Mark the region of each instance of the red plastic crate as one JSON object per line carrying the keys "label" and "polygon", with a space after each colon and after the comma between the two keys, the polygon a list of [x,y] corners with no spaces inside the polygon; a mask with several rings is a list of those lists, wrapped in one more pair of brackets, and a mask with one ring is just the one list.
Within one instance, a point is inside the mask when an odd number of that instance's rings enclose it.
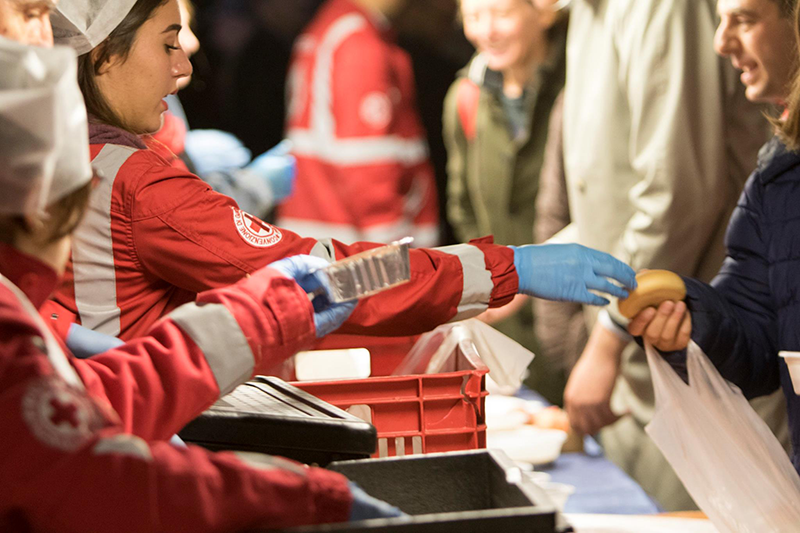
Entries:
{"label": "red plastic crate", "polygon": [[453,371],[437,374],[425,374],[401,376],[381,376],[355,380],[293,382],[292,384],[336,406],[372,423],[377,429],[378,449],[374,457],[398,456],[415,454],[486,448],[485,404],[486,390],[485,379],[488,369],[459,353]]}

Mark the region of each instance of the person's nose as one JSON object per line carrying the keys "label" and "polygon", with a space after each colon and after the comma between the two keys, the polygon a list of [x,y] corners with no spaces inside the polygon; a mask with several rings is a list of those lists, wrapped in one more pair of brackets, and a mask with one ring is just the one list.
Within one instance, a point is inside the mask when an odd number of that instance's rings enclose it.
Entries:
{"label": "person's nose", "polygon": [[193,72],[193,67],[185,51],[182,49],[175,54],[175,62],[173,63],[172,72],[173,76],[179,79],[191,76]]}
{"label": "person's nose", "polygon": [[735,39],[733,38],[731,29],[728,23],[723,19],[720,23],[714,35],[714,48],[717,54],[721,56],[729,56],[735,51]]}

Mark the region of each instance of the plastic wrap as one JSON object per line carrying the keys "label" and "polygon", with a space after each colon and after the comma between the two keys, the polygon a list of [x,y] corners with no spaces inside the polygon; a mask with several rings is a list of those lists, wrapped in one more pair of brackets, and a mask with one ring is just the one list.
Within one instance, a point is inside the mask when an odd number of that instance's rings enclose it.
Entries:
{"label": "plastic wrap", "polygon": [[408,355],[395,371],[393,375],[422,374],[431,374],[457,370],[458,352],[478,366],[486,366],[489,370],[489,379],[486,387],[491,392],[499,392],[512,395],[521,386],[526,370],[535,355],[519,344],[477,318],[440,326],[432,331],[421,336]]}
{"label": "plastic wrap", "polygon": [[691,343],[687,349],[688,386],[651,346],[647,346],[647,356],[652,374],[656,401],[655,416],[645,430],[661,450],[697,504],[708,516],[721,533],[782,533],[797,532],[800,527],[800,478],[783,449],[766,424],[753,410],[739,389],[725,381],[696,343]]}
{"label": "plastic wrap", "polygon": [[328,280],[328,296],[331,301],[338,303],[358,299],[376,294],[384,290],[397,286],[410,280],[410,269],[409,246],[413,239],[406,238],[388,245],[376,248],[351,256],[336,262],[321,270]]}

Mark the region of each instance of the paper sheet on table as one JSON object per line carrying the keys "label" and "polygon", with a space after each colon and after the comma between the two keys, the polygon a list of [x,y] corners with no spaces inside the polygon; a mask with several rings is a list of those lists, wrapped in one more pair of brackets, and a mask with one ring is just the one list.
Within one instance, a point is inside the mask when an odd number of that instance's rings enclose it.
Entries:
{"label": "paper sheet on table", "polygon": [[564,516],[575,529],[575,533],[673,533],[677,532],[684,533],[718,533],[718,531],[709,520],[664,517],[660,516],[601,515],[583,514],[568,514]]}
{"label": "paper sheet on table", "polygon": [[[513,394],[520,387],[525,376],[525,372],[533,358],[534,354],[518,343],[476,318],[440,326],[432,331],[421,336],[408,355],[395,371],[393,375],[426,374],[453,371],[456,358],[451,357],[458,349],[467,356],[474,353],[488,368],[490,372],[487,382],[487,387],[490,391],[505,394]],[[496,387],[490,387],[488,380],[492,380]]]}

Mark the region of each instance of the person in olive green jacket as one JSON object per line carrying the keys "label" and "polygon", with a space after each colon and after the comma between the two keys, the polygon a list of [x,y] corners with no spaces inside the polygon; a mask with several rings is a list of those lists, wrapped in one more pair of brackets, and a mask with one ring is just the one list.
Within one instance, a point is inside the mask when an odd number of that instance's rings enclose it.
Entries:
{"label": "person in olive green jacket", "polygon": [[[519,245],[530,241],[533,235],[535,204],[547,137],[550,112],[564,84],[565,64],[566,17],[555,0],[461,0],[460,8],[465,34],[479,52],[460,73],[450,89],[444,103],[444,138],[448,153],[448,192],[447,215],[458,239],[467,240],[488,234],[494,235],[496,244]],[[538,348],[533,328],[533,310],[529,301],[520,300],[513,305],[514,313],[485,317],[493,326],[535,353]],[[563,371],[541,357],[534,360],[528,384],[554,403],[561,404],[565,379]]]}

